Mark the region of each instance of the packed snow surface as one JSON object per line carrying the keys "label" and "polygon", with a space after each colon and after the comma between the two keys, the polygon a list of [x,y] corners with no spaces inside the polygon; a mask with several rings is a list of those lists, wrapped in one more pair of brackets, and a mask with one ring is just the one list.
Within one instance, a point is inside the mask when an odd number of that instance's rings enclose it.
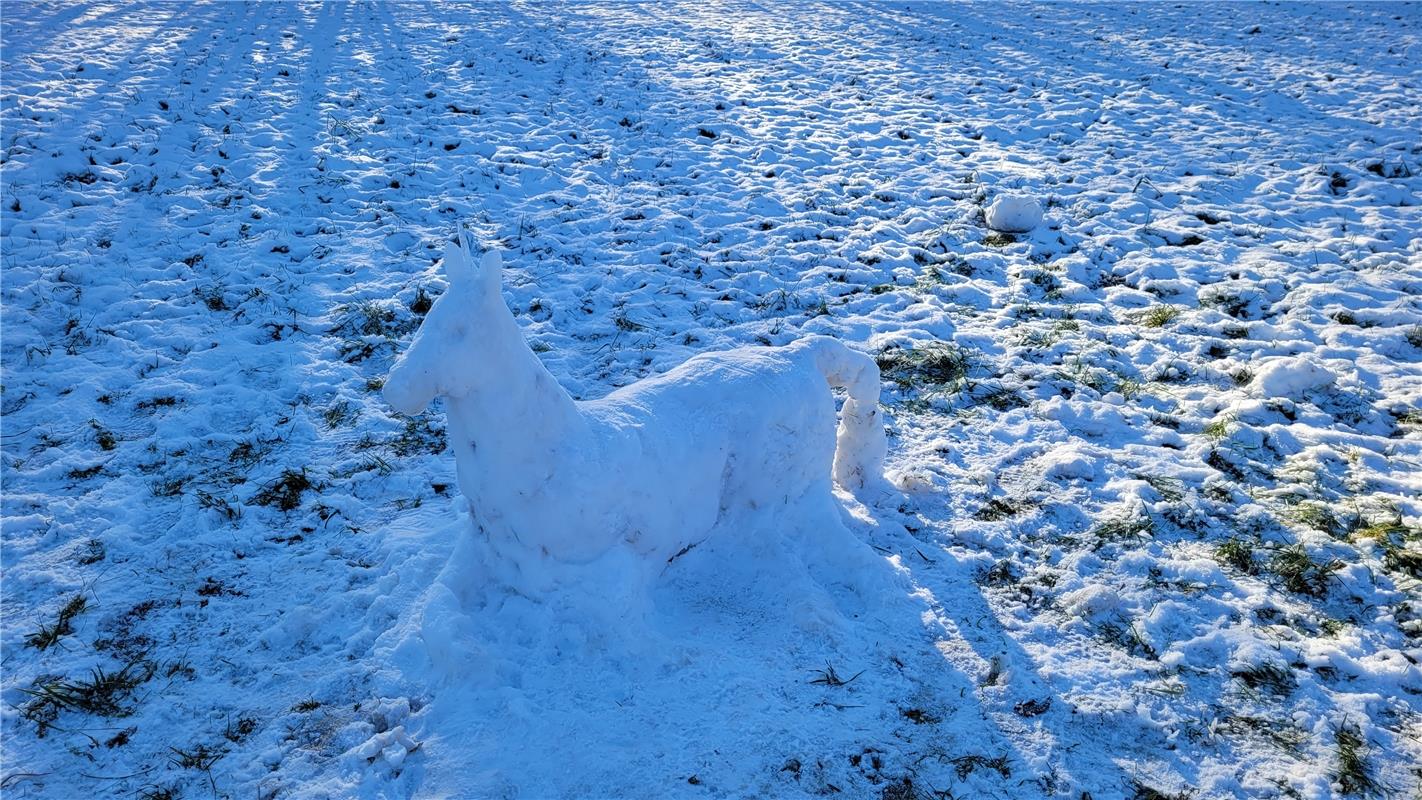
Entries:
{"label": "packed snow surface", "polygon": [[[0,792],[7,798],[767,797],[1022,798],[1414,796],[1422,758],[1422,552],[1422,118],[1416,5],[573,4],[141,4],[6,3],[0,55],[3,448]],[[825,335],[877,360],[894,500],[867,503],[849,493],[732,512],[714,534],[632,586],[625,576],[656,561],[616,546],[591,559],[524,559],[474,524],[492,503],[466,505],[457,404],[440,398],[410,417],[385,403],[384,378],[452,286],[441,265],[445,244],[467,222],[476,240],[503,253],[503,323],[574,402],[630,396],[693,359],[745,348],[770,363]],[[994,232],[986,211],[1005,197],[1033,198],[1044,216],[1029,231]],[[780,448],[793,466],[827,459],[835,438],[821,393],[807,453]],[[665,457],[666,474],[624,483],[651,505],[696,462]],[[749,431],[736,396],[697,409],[721,430]],[[542,435],[534,423],[495,432],[512,446]],[[488,340],[470,319],[471,359]]]}

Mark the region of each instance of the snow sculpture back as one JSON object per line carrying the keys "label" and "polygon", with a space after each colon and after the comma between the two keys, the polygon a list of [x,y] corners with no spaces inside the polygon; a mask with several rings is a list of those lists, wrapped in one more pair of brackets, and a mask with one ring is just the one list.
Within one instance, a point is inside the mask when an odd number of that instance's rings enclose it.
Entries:
{"label": "snow sculpture back", "polygon": [[[443,263],[450,287],[434,304],[406,352],[397,360],[384,386],[385,399],[400,413],[418,414],[438,395],[446,398],[449,441],[456,458],[459,487],[490,541],[506,541],[529,555],[540,554],[565,563],[589,562],[620,546],[652,564],[662,565],[709,537],[724,518],[806,502],[831,503],[833,481],[856,494],[881,491],[885,436],[879,409],[880,374],[874,360],[826,336],[813,336],[779,348],[745,348],[698,355],[667,373],[632,384],[595,401],[573,401],[531,351],[501,295],[501,259],[496,251],[486,252],[477,268],[471,259],[472,241],[463,233],[460,243],[447,246]],[[831,386],[848,390],[838,428]]]}

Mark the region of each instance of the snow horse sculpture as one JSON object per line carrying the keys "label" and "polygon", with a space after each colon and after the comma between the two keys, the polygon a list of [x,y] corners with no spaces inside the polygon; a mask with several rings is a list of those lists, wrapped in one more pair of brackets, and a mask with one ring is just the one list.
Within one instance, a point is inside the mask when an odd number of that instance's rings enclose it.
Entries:
{"label": "snow horse sculpture", "polygon": [[[446,398],[448,437],[456,458],[459,487],[470,503],[475,521],[491,539],[505,539],[562,562],[587,563],[617,545],[662,564],[708,537],[728,515],[766,511],[798,502],[831,503],[831,480],[860,496],[884,487],[885,434],[879,408],[880,376],[874,360],[826,336],[812,336],[783,347],[743,348],[697,355],[667,373],[637,382],[594,401],[573,401],[529,348],[501,293],[501,257],[491,249],[475,267],[472,240],[464,233],[444,251],[443,266],[449,285],[387,377],[383,393],[392,407],[405,414],[418,414],[438,395]],[[848,390],[837,427],[832,386]]]}

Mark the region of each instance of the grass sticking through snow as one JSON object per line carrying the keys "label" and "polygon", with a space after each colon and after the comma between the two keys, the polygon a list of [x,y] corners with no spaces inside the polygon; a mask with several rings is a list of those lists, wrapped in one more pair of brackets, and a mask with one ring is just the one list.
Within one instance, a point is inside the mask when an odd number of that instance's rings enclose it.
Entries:
{"label": "grass sticking through snow", "polygon": [[830,686],[836,687],[848,685],[863,674],[863,670],[846,679],[840,677],[832,665],[827,665],[825,669],[815,671],[817,677],[808,682],[812,684]]}
{"label": "grass sticking through snow", "polygon": [[926,387],[944,387],[960,384],[966,379],[969,363],[966,354],[960,347],[944,342],[933,342],[910,350],[892,349],[882,352],[876,359],[883,378],[898,384],[901,388]]}
{"label": "grass sticking through snow", "polygon": [[1099,543],[1141,537],[1149,537],[1155,531],[1155,523],[1149,516],[1125,516],[1107,520],[1093,529],[1093,534]]}
{"label": "grass sticking through snow", "polygon": [[1330,576],[1344,565],[1341,561],[1334,559],[1324,562],[1315,561],[1299,543],[1292,546],[1278,550],[1269,563],[1269,570],[1280,579],[1288,591],[1315,597],[1324,597],[1327,593]]}
{"label": "grass sticking through snow", "polygon": [[1422,349],[1422,325],[1417,325],[1408,330],[1405,336],[1406,341],[1412,346],[1416,348]]}
{"label": "grass sticking through snow", "polygon": [[1229,427],[1233,420],[1230,415],[1224,415],[1206,424],[1202,429],[1202,434],[1212,439],[1222,439],[1229,434]]}
{"label": "grass sticking through snow", "polygon": [[1258,566],[1254,559],[1254,546],[1251,542],[1240,539],[1231,539],[1224,542],[1217,547],[1214,554],[1217,560],[1223,564],[1230,566],[1247,575],[1255,575],[1258,571]]}
{"label": "grass sticking through snow", "polygon": [[1261,663],[1244,669],[1232,671],[1231,675],[1239,680],[1251,689],[1263,690],[1280,697],[1284,697],[1291,693],[1298,684],[1291,670],[1285,666],[1272,663]]}
{"label": "grass sticking through snow", "polygon": [[301,505],[303,492],[316,489],[307,476],[304,466],[300,471],[284,470],[279,478],[266,486],[253,496],[251,502],[257,505],[275,506],[284,512],[292,511]]}
{"label": "grass sticking through snow", "polygon": [[336,311],[339,320],[327,333],[342,340],[339,349],[340,357],[348,363],[355,364],[370,358],[383,348],[392,347],[397,338],[413,330],[419,322],[412,318],[404,318],[393,308],[369,301],[341,306]]}
{"label": "grass sticking through snow", "polygon": [[1296,755],[1301,753],[1304,745],[1310,740],[1307,733],[1288,723],[1255,716],[1237,715],[1227,717],[1221,728],[1224,732],[1238,736],[1255,736],[1266,740],[1283,751]]}
{"label": "grass sticking through snow", "polygon": [[1132,800],[1191,800],[1194,795],[1186,790],[1178,793],[1166,793],[1138,781],[1134,781]]}
{"label": "grass sticking through snow", "polygon": [[1402,523],[1399,516],[1391,520],[1364,525],[1351,531],[1348,536],[1355,542],[1373,542],[1382,550],[1384,567],[1391,571],[1403,573],[1417,579],[1422,579],[1422,551],[1417,546],[1422,540],[1422,529],[1407,526]]}
{"label": "grass sticking through snow", "polygon": [[1289,516],[1295,521],[1311,529],[1334,536],[1341,535],[1343,527],[1334,513],[1327,507],[1321,504],[1311,503],[1301,503],[1291,509]]}
{"label": "grass sticking through snow", "polygon": [[1016,501],[993,498],[974,514],[974,518],[981,521],[996,521],[1012,517],[1023,511],[1026,506]]}
{"label": "grass sticking through snow", "polygon": [[100,667],[92,669],[87,680],[69,681],[62,678],[54,678],[38,681],[31,688],[21,690],[33,699],[22,711],[25,717],[36,724],[38,736],[42,738],[61,712],[70,710],[107,717],[127,716],[133,710],[129,702],[135,689],[152,677],[156,670],[156,663],[141,659],[130,662],[116,672],[109,672]]}
{"label": "grass sticking through snow", "polygon": [[975,754],[965,756],[950,759],[960,780],[964,780],[976,770],[985,768],[997,772],[1004,780],[1012,777],[1007,755],[1002,755],[991,758]]}
{"label": "grass sticking through snow", "polygon": [[1139,315],[1136,320],[1144,327],[1151,328],[1162,328],[1180,316],[1181,312],[1177,307],[1162,304],[1154,306]]}
{"label": "grass sticking through snow", "polygon": [[1373,777],[1363,754],[1365,743],[1358,729],[1354,726],[1344,725],[1335,730],[1335,742],[1337,757],[1337,764],[1335,778],[1340,789],[1344,795],[1367,797],[1383,796],[1382,788]]}
{"label": "grass sticking through snow", "polygon": [[73,633],[71,621],[87,608],[87,601],[83,594],[77,594],[70,599],[60,611],[54,624],[50,625],[41,624],[37,632],[30,634],[26,637],[26,644],[42,651],[58,643],[60,639]]}

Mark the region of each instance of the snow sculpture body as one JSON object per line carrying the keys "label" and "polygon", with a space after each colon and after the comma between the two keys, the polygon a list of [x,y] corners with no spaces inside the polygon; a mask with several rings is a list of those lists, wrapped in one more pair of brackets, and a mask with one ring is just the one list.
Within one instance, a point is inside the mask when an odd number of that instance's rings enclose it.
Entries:
{"label": "snow sculpture body", "polygon": [[[878,405],[880,382],[876,362],[829,337],[810,337],[781,348],[746,348],[698,355],[667,373],[627,386],[595,401],[573,401],[531,351],[501,295],[501,261],[497,252],[486,252],[478,269],[472,264],[472,242],[462,234],[462,245],[449,244],[443,257],[449,288],[433,305],[407,351],[398,359],[384,386],[385,397],[400,413],[419,414],[436,395],[447,398],[448,437],[456,458],[459,485],[477,521],[491,539],[506,538],[562,562],[588,562],[621,545],[653,564],[663,564],[706,538],[729,513],[832,501],[831,479],[853,492],[881,487],[885,437]],[[848,390],[837,432],[832,386]]]}

